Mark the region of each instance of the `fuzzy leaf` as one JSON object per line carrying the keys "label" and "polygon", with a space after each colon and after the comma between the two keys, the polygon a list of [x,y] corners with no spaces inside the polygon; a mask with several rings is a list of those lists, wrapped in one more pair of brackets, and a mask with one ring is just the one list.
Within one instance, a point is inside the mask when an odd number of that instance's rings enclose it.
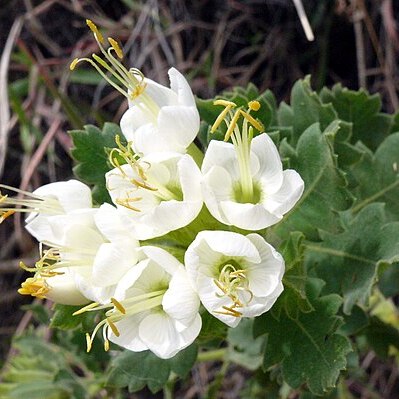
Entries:
{"label": "fuzzy leaf", "polygon": [[389,219],[399,221],[399,133],[395,133],[387,137],[381,144],[376,151],[374,155],[369,150],[365,150],[362,161],[353,167],[351,171],[353,176],[357,183],[355,194],[358,199],[353,208],[355,212],[361,209],[366,205],[372,202],[378,201],[386,203],[386,212]]}
{"label": "fuzzy leaf", "polygon": [[108,156],[107,149],[115,147],[115,136],[119,135],[123,138],[119,125],[111,123],[105,123],[102,130],[92,125],[86,125],[83,130],[74,130],[70,131],[74,146],[70,153],[77,163],[73,170],[76,177],[88,184],[93,185],[93,199],[98,203],[111,202],[110,198],[105,185],[105,173],[112,169],[108,162]]}
{"label": "fuzzy leaf", "polygon": [[127,386],[130,392],[136,392],[147,386],[152,393],[155,393],[162,389],[167,382],[171,371],[183,377],[187,374],[195,362],[197,355],[197,346],[194,344],[179,353],[173,358],[165,360],[159,358],[149,351],[139,352],[124,351],[112,360],[108,374],[107,385],[121,388]]}
{"label": "fuzzy leaf", "polygon": [[325,88],[320,92],[320,97],[324,104],[331,104],[337,112],[339,119],[352,123],[351,139],[354,144],[359,140],[366,144],[369,148],[374,149],[380,144],[389,133],[393,120],[392,116],[387,114],[381,113],[381,97],[377,94],[371,95],[363,89],[355,91],[344,88],[341,84],[337,84],[330,90]]}
{"label": "fuzzy leaf", "polygon": [[309,239],[317,240],[319,236],[318,229],[334,232],[338,231],[340,227],[337,221],[337,212],[347,209],[352,201],[351,195],[346,188],[346,180],[341,171],[337,168],[332,143],[339,128],[339,124],[337,120],[329,126],[323,133],[318,123],[312,125],[302,134],[298,141],[295,152],[291,151],[290,158],[290,166],[300,174],[305,183],[305,189],[303,195],[294,208],[275,228],[278,235],[285,237],[292,231],[301,231]]}
{"label": "fuzzy leaf", "polygon": [[280,362],[284,379],[291,387],[296,388],[305,383],[313,393],[321,395],[334,386],[341,370],[346,367],[346,355],[352,350],[349,340],[345,337],[336,333],[341,321],[336,315],[341,303],[341,298],[335,294],[319,297],[322,286],[322,281],[313,279],[307,286],[308,297],[314,307],[314,311],[307,313],[300,313],[297,318],[290,318],[283,312],[278,321],[269,312],[255,319],[255,335],[267,334],[266,346],[264,356],[264,368],[266,369]]}
{"label": "fuzzy leaf", "polygon": [[311,244],[307,246],[306,259],[307,267],[315,270],[316,274],[326,282],[324,293],[342,293],[344,301],[344,312],[349,314],[355,303],[366,304],[377,275],[378,266],[390,264],[399,260],[399,222],[386,223],[383,204],[374,203],[366,207],[353,219],[346,223],[344,232],[337,234],[324,233],[322,237],[324,241],[320,244]]}

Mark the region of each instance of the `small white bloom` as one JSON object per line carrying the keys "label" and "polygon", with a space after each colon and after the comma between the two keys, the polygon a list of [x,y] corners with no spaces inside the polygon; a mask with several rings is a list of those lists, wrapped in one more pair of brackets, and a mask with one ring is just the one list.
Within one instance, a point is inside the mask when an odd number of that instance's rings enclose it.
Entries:
{"label": "small white bloom", "polygon": [[[236,105],[219,99],[218,104],[227,105],[221,116],[228,119],[226,123],[228,127],[225,140],[231,139],[234,144],[213,140],[211,141],[205,155],[202,166],[203,179],[202,184],[204,201],[211,214],[222,223],[248,230],[259,230],[270,226],[280,221],[284,215],[293,207],[302,194],[304,187],[304,182],[298,173],[293,170],[283,170],[281,160],[277,149],[270,137],[265,133],[253,138],[252,128],[247,125],[252,124],[256,129],[261,130],[262,126],[248,114],[254,102],[250,103],[247,113],[239,109],[234,115],[230,109]],[[244,119],[241,130],[238,125],[238,120],[241,115]],[[214,127],[220,124],[222,120],[217,120]]]}
{"label": "small white bloom", "polygon": [[91,192],[89,187],[75,179],[63,182],[55,182],[40,187],[31,193],[22,191],[5,185],[0,185],[0,188],[4,188],[23,195],[28,198],[21,199],[0,195],[0,215],[3,214],[2,219],[16,212],[28,213],[29,215],[26,220],[26,229],[39,241],[48,241],[57,242],[61,240],[63,231],[62,227],[66,221],[89,225],[93,225],[93,216]]}
{"label": "small white bloom", "polygon": [[121,280],[109,305],[96,306],[96,304],[85,306],[80,312],[108,308],[112,308],[106,312],[106,318],[98,324],[93,333],[87,340],[89,351],[96,332],[102,327],[105,340],[105,348],[108,349],[108,339],[113,342],[127,349],[137,352],[145,350],[150,350],[159,357],[165,359],[173,357],[176,353],[190,345],[199,334],[201,327],[201,318],[198,312],[199,308],[199,299],[191,285],[183,265],[175,258],[167,252],[159,248],[148,246],[140,247],[140,261]]}
{"label": "small white bloom", "polygon": [[194,140],[198,132],[200,123],[199,115],[191,89],[183,75],[173,67],[168,72],[172,88],[167,88],[149,79],[144,79],[145,88],[142,94],[133,100],[128,101],[130,106],[123,116],[120,123],[123,134],[132,144],[134,151],[145,155],[155,152],[176,152],[185,153],[187,148]]}
{"label": "small white bloom", "polygon": [[[170,89],[149,79],[145,78],[142,72],[136,68],[127,69],[121,62],[124,55],[118,43],[113,38],[108,38],[109,47],[104,49],[105,41],[97,26],[90,20],[86,20],[87,24],[92,31],[103,57],[93,54],[91,58],[74,59],[69,68],[73,70],[79,62],[86,62],[91,64],[104,79],[129,100],[129,108],[123,116],[121,122],[121,129],[126,138],[133,143],[134,151],[142,155],[146,155],[153,152],[176,152],[185,153],[187,148],[194,140],[199,130],[200,120],[194,97],[190,87],[183,75],[174,68],[169,69]],[[113,80],[108,77],[109,72],[113,76]]]}
{"label": "small white bloom", "polygon": [[185,256],[185,264],[187,272],[190,277],[204,307],[214,316],[231,327],[235,327],[243,317],[255,317],[269,310],[283,290],[282,279],[285,268],[284,260],[280,254],[258,234],[253,233],[246,236],[233,232],[219,231],[201,231],[187,250]]}
{"label": "small white bloom", "polygon": [[201,172],[191,156],[174,153],[154,153],[142,158],[134,159],[132,155],[128,153],[129,148],[120,146],[119,155],[124,157],[127,163],[117,167],[106,174],[106,184],[113,202],[125,216],[125,220],[135,237],[142,240],[158,237],[185,226],[195,219],[203,205],[200,183],[201,179]]}
{"label": "small white bloom", "polygon": [[[62,276],[66,272],[73,278],[75,286],[86,298],[97,301],[106,301],[113,295],[116,285],[124,274],[137,263],[137,250],[139,243],[126,229],[116,209],[107,203],[96,210],[94,217],[95,224],[93,227],[80,224],[70,220],[63,226],[62,241],[57,243],[43,242],[41,246],[41,258],[33,268],[23,267],[29,271],[33,271],[39,276],[45,278],[49,276]],[[60,285],[64,280],[60,279]]]}

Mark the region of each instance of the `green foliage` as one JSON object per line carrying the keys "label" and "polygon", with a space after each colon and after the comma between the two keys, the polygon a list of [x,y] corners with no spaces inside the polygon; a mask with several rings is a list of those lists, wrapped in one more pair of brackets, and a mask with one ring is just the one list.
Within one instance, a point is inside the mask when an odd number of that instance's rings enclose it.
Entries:
{"label": "green foliage", "polygon": [[284,140],[282,144],[283,156],[290,157],[290,167],[296,170],[301,176],[305,183],[305,191],[296,206],[277,226],[274,230],[282,237],[286,237],[290,231],[302,231],[308,239],[318,240],[319,234],[319,229],[334,232],[339,230],[337,219],[338,212],[347,209],[350,205],[352,200],[350,192],[347,190],[345,176],[338,168],[333,150],[333,140],[339,128],[339,122],[335,121],[322,132],[317,122],[306,129],[300,137],[295,150]]}
{"label": "green foliage", "polygon": [[[132,392],[148,387],[153,393],[172,386],[176,378],[185,378],[197,357],[197,344],[200,349],[200,359],[213,359],[211,353],[222,354],[223,363],[206,395],[214,398],[230,361],[254,372],[254,376],[247,383],[244,392],[249,397],[288,397],[292,389],[297,389],[301,398],[311,398],[321,395],[326,398],[350,397],[343,379],[337,380],[342,369],[355,370],[359,353],[371,347],[381,356],[387,356],[391,347],[399,347],[397,326],[378,317],[369,307],[369,299],[379,278],[379,288],[385,296],[398,295],[399,233],[399,132],[399,114],[395,116],[382,113],[379,95],[370,95],[363,90],[353,91],[337,85],[330,89],[323,88],[319,94],[311,89],[310,76],[294,84],[289,103],[278,103],[270,90],[262,93],[251,84],[244,88],[235,88],[216,97],[232,101],[245,110],[249,101],[256,100],[262,104],[260,110],[251,114],[264,124],[265,130],[278,145],[284,166],[296,170],[305,181],[305,192],[295,207],[276,225],[262,232],[283,256],[286,263],[286,271],[283,279],[284,291],[270,311],[254,320],[243,320],[236,329],[231,329],[203,309],[201,313],[203,325],[196,343],[172,359],[163,360],[148,351],[137,353],[126,351],[116,356],[105,373],[107,390],[114,386],[116,392],[126,388]],[[102,130],[92,126],[71,132],[74,145],[72,152],[77,164],[74,170],[78,178],[93,186],[94,199],[99,203],[110,200],[105,187],[104,174],[112,168],[108,161],[109,149],[115,147],[115,136],[121,132],[117,125],[105,124]],[[197,104],[202,120],[198,139],[204,151],[212,139],[222,140],[226,127],[221,125],[216,133],[210,135],[210,128],[224,107],[213,105],[214,99],[205,100],[198,99]],[[76,308],[57,305],[51,324],[69,335],[75,331],[90,331],[94,323],[91,315],[70,316]],[[169,249],[178,241],[181,245],[174,252],[182,260],[192,237],[183,229],[147,242]],[[76,77],[91,83],[92,75]],[[100,360],[96,346],[94,342],[94,355]],[[47,317],[39,309],[36,317]],[[205,220],[211,216],[202,214]],[[348,338],[353,339],[353,348]]]}
{"label": "green foliage", "polygon": [[197,357],[198,347],[194,344],[180,352],[173,358],[166,360],[160,359],[150,352],[146,351],[137,353],[128,351],[120,353],[111,363],[108,375],[107,385],[117,387],[128,387],[129,392],[135,392],[147,386],[151,392],[155,393],[162,389],[167,382],[172,372],[181,377],[185,377],[189,372]]}
{"label": "green foliage", "polygon": [[369,205],[361,211],[346,224],[344,232],[337,234],[324,232],[322,236],[323,240],[321,244],[308,244],[307,249],[307,267],[315,269],[316,274],[326,282],[325,292],[342,294],[344,301],[344,312],[349,314],[355,303],[366,304],[377,275],[377,267],[382,264],[389,264],[398,260],[399,252],[399,223],[395,222],[386,224],[384,210],[384,206],[378,203]]}
{"label": "green foliage", "polygon": [[31,334],[15,339],[13,347],[19,354],[14,356],[5,372],[2,376],[4,383],[0,385],[0,397],[7,399],[18,399],[26,397],[30,399],[67,399],[72,397],[78,399],[83,399],[87,398],[86,390],[83,384],[83,379],[77,376],[73,370],[74,367],[79,367],[80,362],[70,354],[62,348],[53,344],[45,342],[41,337]]}
{"label": "green foliage", "polygon": [[92,125],[86,125],[83,130],[74,130],[70,131],[74,146],[70,153],[77,163],[74,169],[74,175],[86,183],[93,185],[93,197],[96,202],[100,204],[106,202],[111,202],[110,198],[105,186],[105,173],[112,169],[108,161],[108,149],[116,147],[115,140],[115,135],[121,135],[120,127],[112,123],[105,123],[102,130]]}
{"label": "green foliage", "polygon": [[334,386],[340,371],[346,367],[346,356],[351,350],[351,346],[347,338],[335,332],[342,322],[336,314],[341,304],[341,298],[335,294],[319,297],[323,284],[322,280],[311,280],[307,287],[308,297],[314,308],[312,312],[298,314],[295,319],[282,312],[279,319],[274,318],[271,313],[267,313],[257,318],[255,322],[255,336],[267,334],[263,365],[266,369],[280,362],[284,379],[291,387],[296,388],[305,383],[313,393],[321,395]]}

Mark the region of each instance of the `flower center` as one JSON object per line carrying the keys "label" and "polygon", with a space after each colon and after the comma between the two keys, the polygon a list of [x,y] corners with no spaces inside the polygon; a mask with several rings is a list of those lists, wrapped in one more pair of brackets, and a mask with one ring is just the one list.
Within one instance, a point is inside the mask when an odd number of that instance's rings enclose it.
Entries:
{"label": "flower center", "polygon": [[[211,132],[214,132],[224,120],[227,130],[225,134],[224,141],[231,139],[236,151],[240,175],[240,189],[238,196],[236,191],[235,196],[238,202],[243,203],[258,203],[260,199],[260,192],[254,189],[250,164],[250,155],[251,143],[253,136],[253,128],[262,131],[263,127],[261,123],[250,115],[250,111],[258,111],[260,108],[260,103],[257,101],[250,101],[248,104],[248,109],[245,111],[239,107],[234,113],[233,109],[237,107],[236,103],[229,101],[221,99],[214,101],[214,105],[221,105],[226,108],[220,114],[211,128]],[[238,123],[241,117],[242,121],[241,129]]]}
{"label": "flower center", "polygon": [[215,294],[219,297],[223,297],[226,296],[230,298],[232,302],[232,306],[222,306],[223,310],[221,311],[216,311],[216,313],[223,314],[230,316],[238,317],[242,316],[242,313],[236,309],[241,308],[247,305],[253,299],[253,294],[249,287],[249,282],[246,275],[247,271],[239,265],[236,261],[231,259],[220,266],[220,272],[218,278],[214,280],[215,285],[220,289],[221,293]]}
{"label": "flower center", "polygon": [[[143,74],[138,68],[130,68],[129,70],[118,60],[122,60],[124,55],[122,50],[117,41],[112,38],[108,38],[109,47],[106,51],[103,46],[105,40],[95,24],[87,18],[86,22],[92,33],[104,57],[102,58],[96,54],[92,54],[92,58],[75,58],[70,65],[70,69],[74,70],[77,64],[82,61],[87,62],[92,65],[101,76],[112,86],[123,95],[131,101],[135,101],[140,96],[140,101],[135,103],[141,110],[150,116],[155,124],[157,123],[157,116],[159,112],[159,107],[155,101],[145,92],[146,85]],[[108,72],[114,78],[112,79],[107,76]]]}
{"label": "flower center", "polygon": [[160,289],[156,290],[140,295],[133,296],[119,302],[116,298],[111,298],[110,303],[102,305],[96,303],[92,303],[75,312],[73,315],[77,315],[85,312],[109,309],[105,313],[105,318],[96,325],[91,335],[87,333],[86,335],[87,349],[88,353],[91,349],[93,341],[98,331],[102,328],[102,332],[104,340],[104,350],[108,352],[109,348],[108,332],[109,328],[117,337],[121,336],[116,324],[116,323],[127,317],[130,317],[145,311],[154,310],[157,308],[161,308],[163,297],[167,289],[164,287],[159,287]]}
{"label": "flower center", "polygon": [[[116,203],[128,209],[139,212],[141,210],[133,204],[142,200],[143,198],[134,194],[144,189],[150,191],[160,202],[174,200],[180,201],[184,199],[180,185],[172,184],[166,185],[161,183],[155,178],[153,174],[149,173],[151,166],[148,162],[142,161],[139,155],[133,152],[131,142],[128,142],[126,146],[122,144],[118,135],[114,138],[118,147],[112,149],[109,155],[109,161],[113,167],[117,169],[124,180],[133,186],[132,190],[126,191],[124,197],[120,197],[115,200]],[[128,164],[133,172],[134,178],[128,175],[122,166],[124,164]],[[108,191],[112,191],[113,187],[107,187]]]}
{"label": "flower center", "polygon": [[2,188],[25,196],[30,198],[9,197],[8,195],[3,195],[0,191],[0,223],[16,212],[23,213],[39,213],[51,215],[63,214],[65,212],[57,199],[48,197],[43,198],[37,195],[5,185],[0,184],[0,188]]}

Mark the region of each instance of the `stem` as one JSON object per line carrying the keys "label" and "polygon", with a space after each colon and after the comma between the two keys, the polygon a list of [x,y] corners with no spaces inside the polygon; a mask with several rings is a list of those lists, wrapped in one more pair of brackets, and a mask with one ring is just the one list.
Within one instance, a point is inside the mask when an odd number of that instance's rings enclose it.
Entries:
{"label": "stem", "polygon": [[193,142],[188,146],[187,150],[187,154],[191,156],[194,160],[198,166],[200,168],[201,168],[203,159],[204,158],[204,154],[197,145]]}
{"label": "stem", "polygon": [[227,349],[225,348],[221,348],[223,349],[209,350],[211,351],[201,352],[199,353],[197,359],[198,362],[219,361],[223,361],[224,360],[227,353]]}

